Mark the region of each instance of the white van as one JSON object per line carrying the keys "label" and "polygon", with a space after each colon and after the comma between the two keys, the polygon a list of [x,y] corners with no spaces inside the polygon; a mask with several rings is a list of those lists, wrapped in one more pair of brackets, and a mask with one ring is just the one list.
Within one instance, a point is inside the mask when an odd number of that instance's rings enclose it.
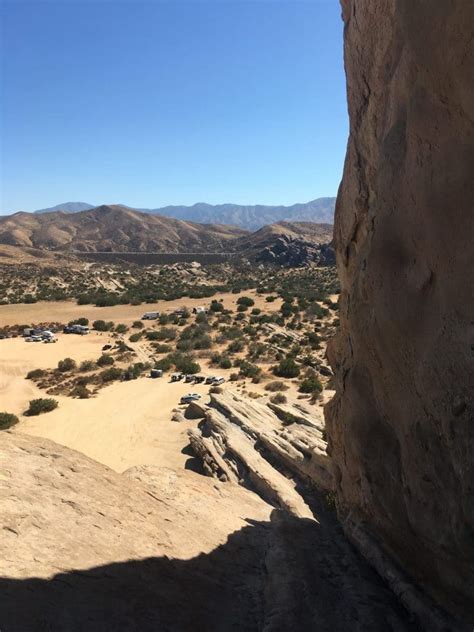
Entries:
{"label": "white van", "polygon": [[141,318],[141,320],[155,320],[159,317],[160,313],[157,311],[153,311],[149,312],[145,312]]}

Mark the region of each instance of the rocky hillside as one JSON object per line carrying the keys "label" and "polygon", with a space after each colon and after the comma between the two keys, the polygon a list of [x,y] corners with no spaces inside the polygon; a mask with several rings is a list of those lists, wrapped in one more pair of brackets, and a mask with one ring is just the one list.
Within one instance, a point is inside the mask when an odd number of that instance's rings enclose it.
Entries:
{"label": "rocky hillside", "polygon": [[440,602],[474,624],[474,474],[472,452],[474,445],[474,383],[472,271],[474,267],[472,202],[474,198],[473,48],[474,3],[470,2],[399,2],[395,0],[342,0],[350,119],[350,137],[343,178],[336,209],[335,239],[342,289],[340,334],[330,353],[337,377],[337,395],[328,412],[330,451],[335,463],[339,515],[347,533],[369,556],[376,557],[376,550],[387,552]]}
{"label": "rocky hillside", "polygon": [[[154,209],[138,209],[128,208],[142,212],[161,215],[187,221],[202,223],[220,223],[238,226],[251,230],[255,230],[266,224],[276,223],[283,220],[333,223],[335,200],[334,196],[325,198],[319,198],[306,203],[301,203],[288,206],[222,204],[214,205],[203,203],[197,203],[191,206],[180,205],[163,207]],[[34,212],[39,213],[56,211],[75,212],[93,208],[91,204],[72,202],[67,202],[48,209],[42,209]]]}
{"label": "rocky hillside", "polygon": [[313,262],[322,265],[334,265],[335,257],[331,244],[333,237],[333,227],[329,224],[317,224],[310,222],[281,222],[266,226],[251,234],[238,239],[236,248],[250,258],[254,259],[258,262],[289,266],[303,266]]}
{"label": "rocky hillside", "polygon": [[247,232],[239,228],[221,225],[196,224],[159,216],[148,215],[119,206],[101,206],[93,209],[74,213],[59,212],[38,214],[20,213],[0,218],[0,244],[12,245],[62,251],[100,252],[104,251],[127,252],[218,252],[228,250],[231,242]]}

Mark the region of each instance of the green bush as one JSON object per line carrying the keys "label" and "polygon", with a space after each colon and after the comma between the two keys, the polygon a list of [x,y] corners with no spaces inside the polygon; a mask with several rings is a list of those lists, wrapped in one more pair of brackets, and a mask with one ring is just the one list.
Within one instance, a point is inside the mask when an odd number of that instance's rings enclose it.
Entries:
{"label": "green bush", "polygon": [[80,364],[79,369],[82,372],[86,372],[94,370],[96,366],[95,362],[91,360],[85,360]]}
{"label": "green bush", "polygon": [[143,332],[138,332],[129,336],[129,341],[132,343],[138,342],[141,338],[143,334]]}
{"label": "green bush", "polygon": [[210,310],[215,313],[224,311],[224,307],[222,303],[216,300],[212,300],[210,306]]}
{"label": "green bush", "polygon": [[283,404],[287,402],[287,398],[283,393],[279,392],[278,392],[270,398],[270,401],[275,404]]}
{"label": "green bush", "polygon": [[241,360],[238,364],[239,368],[239,374],[245,377],[250,377],[252,378],[258,376],[261,372],[260,367],[245,360]]}
{"label": "green bush", "polygon": [[223,369],[229,369],[233,366],[232,365],[231,359],[225,356],[221,358],[218,363],[220,368]]}
{"label": "green bush", "polygon": [[116,367],[111,367],[106,369],[100,373],[100,378],[102,382],[109,382],[121,379],[122,377],[122,370]]}
{"label": "green bush", "polygon": [[43,369],[36,369],[29,371],[26,376],[26,379],[37,379],[43,377],[46,373],[47,372]]}
{"label": "green bush", "polygon": [[71,371],[75,369],[77,365],[75,361],[71,358],[68,357],[64,359],[60,361],[59,360],[57,367],[60,372],[66,372]]}
{"label": "green bush", "polygon": [[73,320],[68,323],[69,326],[75,325],[75,324],[83,326],[88,326],[89,324],[89,319],[88,319],[84,317],[80,317],[80,318]]}
{"label": "green bush", "polygon": [[241,306],[250,307],[254,306],[255,303],[253,299],[247,296],[242,296],[237,299],[237,305]]}
{"label": "green bush", "polygon": [[279,377],[289,378],[293,378],[298,377],[300,371],[300,367],[296,363],[292,357],[287,357],[282,359],[279,364],[273,368],[273,373]]}
{"label": "green bush", "polygon": [[138,320],[137,320],[132,323],[132,327],[138,329],[143,329],[144,325],[142,321]]}
{"label": "green bush", "polygon": [[107,322],[101,319],[97,320],[95,320],[92,325],[94,330],[103,332],[112,330],[115,324],[111,321],[107,321]]}
{"label": "green bush", "polygon": [[4,412],[0,412],[0,430],[5,430],[13,426],[19,422],[17,421],[19,421],[17,416],[11,413]]}
{"label": "green bush", "polygon": [[320,381],[316,376],[312,376],[304,379],[300,384],[298,390],[302,393],[319,393],[324,389]]}
{"label": "green bush", "polygon": [[228,346],[227,351],[230,353],[237,353],[243,350],[245,345],[244,346],[244,341],[240,339],[236,339],[231,342]]}
{"label": "green bush", "polygon": [[97,361],[97,365],[100,367],[110,366],[114,364],[114,359],[111,355],[107,354],[102,354]]}
{"label": "green bush", "polygon": [[71,390],[71,395],[72,397],[76,397],[80,399],[85,399],[89,398],[91,393],[90,392],[86,387],[85,385],[76,385],[72,391]]}
{"label": "green bush", "polygon": [[57,400],[50,398],[37,398],[39,399],[34,399],[29,402],[29,407],[25,414],[25,415],[30,416],[36,416],[44,413],[49,412],[57,408],[58,404]]}
{"label": "green bush", "polygon": [[121,323],[116,326],[115,331],[120,334],[125,334],[128,330],[128,326],[122,323]]}
{"label": "green bush", "polygon": [[172,350],[172,346],[168,344],[160,343],[155,343],[153,346],[154,351],[157,353],[170,353]]}

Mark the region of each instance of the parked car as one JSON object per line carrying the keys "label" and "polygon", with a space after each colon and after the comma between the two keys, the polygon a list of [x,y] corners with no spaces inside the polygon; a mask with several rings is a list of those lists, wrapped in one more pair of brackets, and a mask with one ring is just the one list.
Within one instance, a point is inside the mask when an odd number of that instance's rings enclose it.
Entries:
{"label": "parked car", "polygon": [[195,382],[195,376],[192,374],[186,374],[188,375],[184,375],[184,381],[187,383]]}
{"label": "parked car", "polygon": [[206,376],[196,375],[194,377],[194,383],[199,384],[204,383],[206,378],[204,377]]}
{"label": "parked car", "polygon": [[57,337],[56,339],[53,335],[52,337],[47,337],[43,339],[43,342],[48,344],[51,343],[56,343],[57,341]]}
{"label": "parked car", "polygon": [[102,347],[102,351],[106,351],[111,349],[112,347],[112,345],[111,344],[107,344]]}
{"label": "parked car", "polygon": [[217,379],[216,376],[209,376],[205,379],[205,383],[208,384],[213,384],[215,379]]}
{"label": "parked car", "polygon": [[156,320],[160,316],[160,312],[156,311],[153,311],[149,312],[145,312],[141,318],[141,320]]}
{"label": "parked car", "polygon": [[171,381],[174,382],[181,380],[183,378],[183,374],[179,373],[173,373],[171,376]]}
{"label": "parked car", "polygon": [[185,404],[200,400],[202,396],[196,393],[190,393],[181,397],[180,402],[181,404]]}
{"label": "parked car", "polygon": [[150,372],[150,377],[153,378],[157,378],[162,377],[163,373],[163,370],[159,369],[151,369]]}
{"label": "parked car", "polygon": [[219,385],[224,383],[225,381],[226,380],[222,377],[215,377],[212,383],[214,385]]}

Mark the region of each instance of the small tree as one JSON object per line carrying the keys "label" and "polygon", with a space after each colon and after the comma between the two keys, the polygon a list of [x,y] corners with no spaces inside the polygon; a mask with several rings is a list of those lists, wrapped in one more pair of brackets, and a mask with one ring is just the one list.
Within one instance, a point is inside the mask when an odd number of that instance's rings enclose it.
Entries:
{"label": "small tree", "polygon": [[301,382],[298,389],[302,393],[310,393],[317,394],[319,393],[324,389],[319,379],[315,376],[310,376],[312,377],[308,377]]}
{"label": "small tree", "polygon": [[30,416],[36,416],[44,413],[49,412],[57,408],[58,404],[57,400],[50,398],[38,398],[30,401],[28,410],[25,413],[25,415]]}

